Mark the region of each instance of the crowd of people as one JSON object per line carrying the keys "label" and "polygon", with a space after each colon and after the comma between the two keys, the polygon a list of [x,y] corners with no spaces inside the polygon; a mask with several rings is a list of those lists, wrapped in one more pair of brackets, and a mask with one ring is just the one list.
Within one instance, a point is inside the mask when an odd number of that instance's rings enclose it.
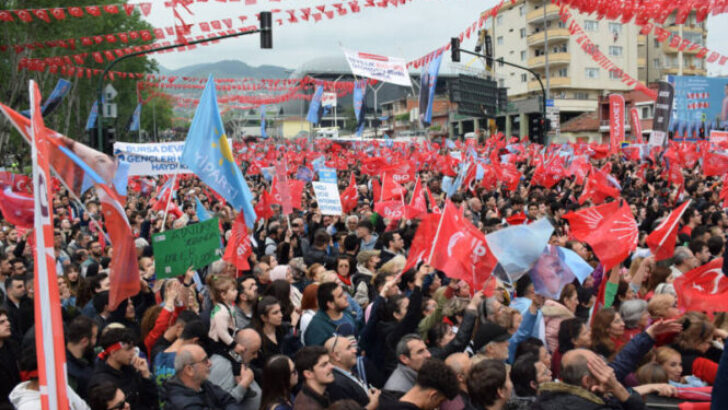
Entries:
{"label": "crowd of people", "polygon": [[[254,248],[246,271],[222,259],[171,279],[157,279],[151,234],[198,223],[197,200],[219,220],[223,245],[229,241],[236,212],[192,175],[179,178],[173,201],[181,212],[154,210],[155,192],[129,190],[125,209],[135,237],[142,290],[112,310],[109,304],[111,247],[93,221],[103,221],[98,202],[90,190],[79,203],[61,187],[53,197],[55,254],[64,327],[70,408],[99,410],[194,409],[306,410],[311,409],[643,409],[649,400],[701,399],[713,402],[714,409],[727,408],[728,357],[723,348],[728,332],[728,314],[684,310],[673,280],[724,255],[728,217],[722,208],[718,178],[703,176],[700,166],[683,169],[684,183],[678,186],[662,176],[665,164],[655,157],[641,162],[615,155],[589,161],[595,169],[611,163],[610,177],[619,183],[621,197],[606,200],[628,201],[640,232],[637,250],[617,266],[606,271],[588,244],[573,239],[565,213],[592,206],[578,201],[585,186],[568,174],[548,189],[532,181],[536,166],[530,156],[514,163],[523,176],[516,186],[461,185],[449,199],[441,186],[442,172],[431,163],[418,164],[417,177],[431,194],[427,206],[431,212],[449,200],[479,229],[488,234],[512,225],[547,218],[555,229],[548,243],[572,250],[594,269],[589,276],[559,288],[556,298],[543,296],[528,274],[512,282],[494,273],[492,286],[475,286],[451,277],[422,261],[404,271],[419,218],[391,220],[375,212],[371,176],[362,172],[361,157],[337,172],[341,191],[353,175],[357,184],[356,208],[340,216],[322,215],[310,183],[305,186],[301,208],[286,216],[276,204],[271,217],[259,219],[251,233]],[[32,231],[3,222],[0,231],[0,408],[39,409],[38,360],[34,338]],[[657,261],[644,241],[675,207],[689,199],[693,201],[682,217],[673,257]],[[271,189],[270,181],[261,174],[246,177],[256,197]],[[345,150],[354,150],[363,157],[373,153],[368,149],[328,145],[323,153],[332,161]],[[278,148],[271,142],[246,144],[246,149],[262,153]],[[415,183],[409,181],[404,201],[409,202]],[[439,153],[444,156],[457,149],[441,147]],[[411,155],[417,146],[398,147]]]}

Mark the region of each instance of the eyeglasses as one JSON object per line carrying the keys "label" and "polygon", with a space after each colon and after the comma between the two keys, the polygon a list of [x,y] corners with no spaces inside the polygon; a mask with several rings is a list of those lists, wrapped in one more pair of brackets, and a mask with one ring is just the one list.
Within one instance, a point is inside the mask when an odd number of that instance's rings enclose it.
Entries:
{"label": "eyeglasses", "polygon": [[204,358],[199,361],[194,362],[189,364],[191,366],[193,366],[197,364],[203,363],[208,364],[206,363],[210,362],[210,358],[207,356],[204,357]]}
{"label": "eyeglasses", "polygon": [[122,401],[115,405],[115,406],[108,408],[108,410],[120,410],[124,409],[127,403],[127,401],[126,400],[122,400]]}

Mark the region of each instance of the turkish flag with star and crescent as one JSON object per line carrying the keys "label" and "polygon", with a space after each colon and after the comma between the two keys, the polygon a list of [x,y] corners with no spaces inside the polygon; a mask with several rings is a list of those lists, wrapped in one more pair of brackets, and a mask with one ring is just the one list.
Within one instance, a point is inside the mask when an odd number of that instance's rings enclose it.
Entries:
{"label": "turkish flag with star and crescent", "polygon": [[668,217],[646,238],[646,243],[649,247],[651,251],[655,256],[655,260],[658,261],[670,258],[673,256],[677,239],[678,227],[683,214],[691,202],[690,199],[672,211]]}
{"label": "turkish flag with star and crescent", "polygon": [[678,300],[680,307],[693,311],[703,311],[707,312],[728,311],[728,277],[722,272],[723,258],[718,258],[702,266],[696,268],[677,278],[673,283],[674,288],[678,295]]}

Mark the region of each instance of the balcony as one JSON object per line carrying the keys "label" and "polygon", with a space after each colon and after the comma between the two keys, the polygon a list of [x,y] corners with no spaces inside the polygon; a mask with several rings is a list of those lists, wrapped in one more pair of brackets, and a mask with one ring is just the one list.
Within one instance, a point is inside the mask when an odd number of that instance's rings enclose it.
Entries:
{"label": "balcony", "polygon": [[[571,85],[571,79],[568,77],[551,77],[549,82],[550,88],[552,91],[557,88],[568,87]],[[537,80],[531,80],[528,85],[528,91],[536,91],[540,92],[541,88]],[[545,78],[541,78],[542,81],[545,88],[546,84]]]}
{"label": "balcony", "polygon": [[[699,68],[692,66],[684,66],[682,75],[688,75],[703,76],[707,75],[707,70],[703,68]],[[668,68],[664,68],[661,70],[662,74],[669,75],[679,75],[679,68],[675,67]]]}
{"label": "balcony", "polygon": [[[567,28],[553,28],[548,30],[548,34],[549,44],[553,42],[564,40],[569,40],[570,36],[569,32]],[[537,33],[529,35],[527,38],[527,42],[529,46],[535,46],[542,45],[545,41],[545,36],[543,31]]]}
{"label": "balcony", "polygon": [[[549,66],[571,64],[571,58],[570,53],[566,52],[561,52],[557,53],[549,53],[548,56]],[[539,68],[545,66],[545,56],[541,56],[535,57],[528,59],[528,64],[529,68]]]}
{"label": "balcony", "polygon": [[[528,23],[539,22],[543,20],[544,16],[544,11],[542,7],[540,7],[526,14],[526,19]],[[551,4],[548,4],[546,8],[546,19],[558,18],[559,11],[559,7]]]}
{"label": "balcony", "polygon": [[[666,53],[667,54],[676,54],[679,52],[678,48],[672,47],[669,46],[670,41],[666,41],[662,43],[662,51]],[[689,47],[686,47],[682,50],[683,54],[688,55],[696,55],[700,50],[703,46],[690,50]]]}

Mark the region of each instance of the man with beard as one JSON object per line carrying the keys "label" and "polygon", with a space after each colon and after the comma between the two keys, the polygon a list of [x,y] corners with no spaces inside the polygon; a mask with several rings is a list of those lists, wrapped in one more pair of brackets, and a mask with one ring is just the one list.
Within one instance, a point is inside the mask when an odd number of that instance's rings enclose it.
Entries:
{"label": "man with beard", "polygon": [[312,346],[316,345],[321,346],[331,337],[336,333],[340,333],[345,336],[355,333],[357,327],[354,320],[348,312],[349,303],[346,296],[347,295],[341,286],[334,282],[328,282],[320,285],[317,291],[317,296],[319,311],[315,314],[306,330],[304,338],[306,346]]}
{"label": "man with beard", "polygon": [[236,328],[243,329],[249,326],[252,320],[253,314],[253,309],[258,299],[258,290],[257,283],[254,277],[250,276],[245,276],[239,281],[238,298],[237,303],[234,308],[234,317]]}
{"label": "man with beard", "polygon": [[86,270],[90,264],[94,263],[101,264],[101,259],[103,255],[103,250],[101,245],[99,241],[92,241],[89,246],[89,257],[81,264],[82,271],[84,278],[86,275]]}
{"label": "man with beard", "polygon": [[303,377],[304,382],[301,390],[294,400],[293,410],[321,410],[325,409],[329,406],[330,401],[326,392],[326,387],[334,381],[333,365],[330,360],[328,352],[323,346],[307,346],[297,352],[294,359],[299,376]]}
{"label": "man with beard", "polygon": [[68,377],[69,385],[85,400],[87,397],[87,391],[90,380],[93,373],[93,350],[96,343],[98,331],[98,325],[89,318],[84,316],[78,316],[69,323],[66,330],[66,352]]}

